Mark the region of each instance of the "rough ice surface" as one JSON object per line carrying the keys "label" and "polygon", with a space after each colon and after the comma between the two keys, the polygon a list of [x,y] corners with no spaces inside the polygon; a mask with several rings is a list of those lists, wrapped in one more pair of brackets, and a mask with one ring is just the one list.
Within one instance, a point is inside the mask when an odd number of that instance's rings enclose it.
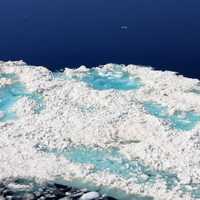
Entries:
{"label": "rough ice surface", "polygon": [[117,68],[115,71],[110,71],[105,73],[97,71],[98,70],[90,70],[86,75],[81,78],[81,80],[85,82],[91,87],[98,90],[106,90],[110,89],[125,90],[129,90],[138,89],[141,85],[139,81],[132,76],[131,76],[126,72],[121,72],[121,70]]}
{"label": "rough ice surface", "polygon": [[16,118],[16,114],[17,113],[13,112],[12,107],[15,103],[23,97],[26,97],[34,100],[37,104],[36,112],[37,111],[39,112],[42,108],[42,98],[38,95],[33,93],[29,93],[27,92],[23,83],[18,82],[17,76],[14,74],[9,74],[1,73],[0,76],[0,81],[5,78],[6,79],[11,81],[10,84],[6,84],[1,86],[0,89],[0,111],[2,114],[0,117],[0,121],[14,120]]}
{"label": "rough ice surface", "polygon": [[[200,199],[200,96],[198,92],[200,83],[198,79],[187,78],[170,71],[157,71],[147,67],[132,65],[126,66],[122,65],[108,64],[97,68],[89,69],[84,66],[74,70],[67,68],[61,73],[53,73],[44,67],[29,66],[20,60],[19,62],[0,62],[0,167],[0,179],[11,177],[24,177],[28,179],[36,179],[41,181],[50,180],[59,180],[74,183],[78,180],[84,181],[101,191],[108,192],[112,190],[123,191],[128,196],[118,199],[140,199],[144,200],[155,199],[161,200]],[[118,192],[113,192],[114,197]]]}
{"label": "rough ice surface", "polygon": [[151,114],[159,118],[167,121],[171,124],[172,128],[175,128],[179,130],[188,131],[193,129],[198,122],[200,122],[200,115],[190,111],[186,112],[176,111],[173,115],[169,115],[167,111],[167,108],[152,102],[145,102],[144,105],[145,110]]}
{"label": "rough ice surface", "polygon": [[95,69],[85,70],[88,72],[81,75],[77,75],[75,74],[69,77],[70,76],[65,76],[64,74],[59,72],[53,74],[55,78],[66,79],[71,79],[78,80],[84,82],[90,87],[97,90],[109,90],[113,89],[120,90],[132,90],[139,89],[142,85],[142,84],[139,79],[131,75],[127,72],[121,70],[121,65],[115,65],[113,69],[107,70],[105,71],[97,68]]}
{"label": "rough ice surface", "polygon": [[40,146],[39,150],[50,153],[54,153],[56,155],[62,155],[71,161],[75,163],[82,164],[89,164],[93,166],[93,172],[103,171],[107,171],[112,174],[128,179],[136,183],[144,185],[147,184],[153,185],[156,181],[156,179],[161,179],[165,182],[168,190],[177,185],[178,179],[175,174],[171,174],[167,172],[157,170],[153,170],[149,167],[144,165],[138,160],[130,160],[126,159],[123,155],[121,155],[118,149],[109,149],[109,150],[93,148],[83,147],[85,146],[71,148],[64,150],[60,151],[55,149],[49,149],[45,147]]}

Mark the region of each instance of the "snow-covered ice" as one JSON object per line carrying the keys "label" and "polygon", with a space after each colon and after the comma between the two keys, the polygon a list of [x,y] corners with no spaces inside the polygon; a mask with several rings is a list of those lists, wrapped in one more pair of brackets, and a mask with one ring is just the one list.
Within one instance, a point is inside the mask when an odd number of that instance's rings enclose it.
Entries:
{"label": "snow-covered ice", "polygon": [[0,179],[11,177],[21,177],[34,178],[40,180],[63,180],[69,182],[81,180],[91,183],[97,188],[116,188],[123,191],[128,195],[138,195],[161,200],[196,199],[200,198],[200,94],[195,91],[200,91],[200,80],[187,78],[170,71],[160,71],[147,67],[132,65],[126,66],[122,65],[110,64],[91,69],[82,66],[77,69],[66,68],[63,73],[53,73],[44,67],[29,66],[22,61],[14,62],[0,62]]}

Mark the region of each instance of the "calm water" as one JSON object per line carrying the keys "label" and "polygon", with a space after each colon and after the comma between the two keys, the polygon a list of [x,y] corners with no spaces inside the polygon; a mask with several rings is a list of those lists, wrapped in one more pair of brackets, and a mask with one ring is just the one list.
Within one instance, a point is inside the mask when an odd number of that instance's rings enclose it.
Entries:
{"label": "calm water", "polygon": [[173,70],[191,77],[200,78],[200,0],[169,0],[165,1],[141,0],[67,0],[58,0],[54,1],[46,0],[21,0],[17,1],[9,0],[0,0],[0,6],[1,10],[0,15],[0,60],[17,60],[22,59],[30,64],[48,66],[54,70],[67,66],[76,67],[82,64],[90,66],[95,66],[106,63],[127,63],[141,64],[155,66],[160,69],[164,69]]}

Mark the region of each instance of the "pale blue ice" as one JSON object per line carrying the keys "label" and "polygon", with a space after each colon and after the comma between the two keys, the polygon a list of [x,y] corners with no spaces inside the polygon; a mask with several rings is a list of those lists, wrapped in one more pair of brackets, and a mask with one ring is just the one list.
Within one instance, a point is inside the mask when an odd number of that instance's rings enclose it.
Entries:
{"label": "pale blue ice", "polygon": [[12,107],[20,98],[25,97],[25,96],[35,100],[37,104],[36,112],[40,112],[44,105],[43,106],[42,96],[36,93],[28,93],[26,90],[25,85],[17,81],[17,76],[16,78],[15,74],[8,74],[0,73],[0,78],[4,77],[9,78],[10,78],[15,81],[14,82],[13,84],[0,87],[0,111],[4,113],[4,115],[0,120],[1,121],[3,121],[12,120],[16,118],[16,114],[15,113],[11,111]]}
{"label": "pale blue ice", "polygon": [[156,170],[150,167],[145,165],[139,160],[129,160],[119,152],[119,150],[115,148],[106,150],[104,149],[87,147],[81,146],[77,147],[73,147],[63,150],[53,149],[49,149],[47,146],[39,145],[34,147],[38,150],[47,153],[52,153],[58,156],[65,156],[69,160],[74,163],[81,164],[91,164],[94,166],[93,173],[105,171],[118,176],[128,180],[128,179],[138,184],[145,186],[146,184],[151,186],[157,181],[155,180],[160,180],[164,181],[166,185],[168,190],[170,190],[179,185],[180,188],[180,192],[184,193],[188,193],[195,199],[200,199],[200,184],[181,185],[179,180],[176,174],[166,171]]}
{"label": "pale blue ice", "polygon": [[80,79],[80,80],[84,82],[90,87],[97,90],[107,90],[111,89],[122,90],[132,90],[137,89],[141,87],[141,84],[138,78],[135,77],[128,74],[130,73],[115,70],[117,71],[105,72],[107,73],[98,72],[97,70],[93,69],[92,69],[84,76]]}
{"label": "pale blue ice", "polygon": [[58,149],[49,149],[48,147],[40,145],[42,146],[35,147],[39,150],[49,153],[52,153],[58,156],[63,155],[72,162],[80,164],[92,164],[94,167],[94,172],[106,171],[112,174],[114,174],[125,179],[129,179],[134,182],[140,184],[154,184],[157,179],[161,179],[165,182],[168,189],[170,189],[177,185],[178,179],[175,174],[170,173],[165,171],[161,171],[155,170],[149,167],[144,165],[141,161],[137,160],[129,160],[119,152],[119,150],[114,148],[106,150],[104,149],[84,147],[85,146],[76,147],[72,147],[66,150],[59,151]]}
{"label": "pale blue ice", "polygon": [[66,76],[61,72],[59,72],[53,73],[55,79],[67,80],[71,80],[73,79],[75,80],[84,82],[90,87],[97,90],[107,90],[111,89],[120,90],[126,90],[124,91],[139,89],[142,85],[139,78],[129,74],[128,72],[124,72],[122,66],[120,65],[115,65],[114,69],[113,70],[102,72],[104,71],[98,71],[97,69],[93,68],[89,70],[89,71],[82,75],[75,74],[71,77]]}
{"label": "pale blue ice", "polygon": [[187,112],[177,111],[175,114],[171,115],[168,113],[167,108],[159,104],[152,102],[145,102],[144,105],[145,110],[150,114],[161,119],[165,120],[169,122],[171,127],[176,129],[178,130],[187,131],[191,130],[196,126],[199,121],[200,123],[200,114],[199,114],[192,112]]}

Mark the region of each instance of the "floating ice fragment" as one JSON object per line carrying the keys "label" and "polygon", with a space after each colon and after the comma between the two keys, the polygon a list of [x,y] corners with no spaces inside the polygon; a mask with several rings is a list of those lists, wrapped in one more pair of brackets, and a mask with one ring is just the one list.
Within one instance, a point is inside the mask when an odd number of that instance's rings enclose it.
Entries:
{"label": "floating ice fragment", "polygon": [[98,198],[100,196],[99,193],[95,192],[87,192],[89,193],[85,193],[85,194],[81,196],[80,200],[92,200]]}
{"label": "floating ice fragment", "polygon": [[94,184],[95,183],[91,184],[81,180],[67,181],[60,179],[53,180],[49,181],[45,180],[40,182],[34,179],[20,178],[10,178],[0,181],[0,194],[4,196],[3,200],[4,199],[13,199],[17,200],[45,199],[49,199],[70,200],[74,199],[85,200],[122,200],[120,199],[127,200],[153,200],[153,197],[148,196],[144,196],[137,194],[127,195],[127,193],[119,189],[113,188],[104,187],[104,186],[99,187]]}
{"label": "floating ice fragment", "polygon": [[127,30],[128,28],[129,27],[124,25],[120,27],[122,30]]}

